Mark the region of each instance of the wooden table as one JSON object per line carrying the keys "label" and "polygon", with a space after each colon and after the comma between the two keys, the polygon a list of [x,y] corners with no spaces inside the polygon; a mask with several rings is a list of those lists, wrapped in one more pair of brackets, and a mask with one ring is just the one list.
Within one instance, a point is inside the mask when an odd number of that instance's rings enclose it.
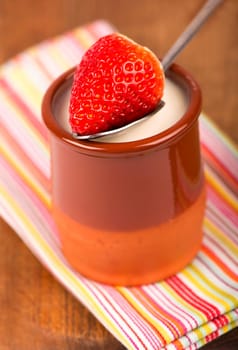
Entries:
{"label": "wooden table", "polygon": [[[0,350],[31,350],[34,346],[34,350],[113,349],[123,349],[122,345],[99,324],[97,320],[57,282],[37,260],[19,239],[13,230],[2,219],[0,234]],[[117,0],[86,1],[68,0],[43,0],[39,1],[23,0],[0,0],[0,64],[20,51],[48,37],[63,33],[65,31],[99,18],[107,19],[116,26],[118,30],[154,50],[161,57],[203,3],[203,0]],[[179,57],[176,61],[192,72],[202,87],[204,111],[238,144],[238,101],[237,97],[238,87],[238,53],[237,30],[238,0],[226,0]],[[203,348],[207,350],[237,349],[238,333],[236,329]]]}

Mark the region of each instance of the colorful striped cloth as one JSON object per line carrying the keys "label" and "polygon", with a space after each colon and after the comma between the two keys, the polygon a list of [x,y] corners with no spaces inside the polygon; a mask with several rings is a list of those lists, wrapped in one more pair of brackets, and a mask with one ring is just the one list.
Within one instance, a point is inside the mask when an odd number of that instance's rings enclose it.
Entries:
{"label": "colorful striped cloth", "polygon": [[66,69],[78,63],[84,50],[99,37],[113,31],[112,27],[104,21],[98,21],[87,26],[78,28],[63,35],[36,45],[2,65],[0,69],[0,108],[2,140],[0,181],[1,185],[1,214],[36,256],[67,289],[94,314],[97,319],[128,349],[196,349],[234,328],[238,325],[238,277],[237,273],[238,243],[238,152],[234,145],[202,114],[200,122],[201,141],[206,173],[208,198],[204,228],[204,238],[202,247],[196,258],[181,272],[161,282],[150,285],[133,288],[107,286],[90,281],[81,276],[72,269],[62,255],[56,230],[51,215],[49,146],[46,130],[42,123],[40,110],[42,97],[50,82]]}

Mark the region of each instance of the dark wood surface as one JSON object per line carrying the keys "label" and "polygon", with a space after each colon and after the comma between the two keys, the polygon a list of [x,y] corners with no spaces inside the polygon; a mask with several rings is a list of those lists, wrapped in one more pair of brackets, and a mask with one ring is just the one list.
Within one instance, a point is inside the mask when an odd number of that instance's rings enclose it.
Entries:
{"label": "dark wood surface", "polygon": [[[95,318],[58,283],[36,259],[20,240],[12,229],[2,219],[0,227],[0,350],[29,350],[33,348],[37,350],[116,349],[124,349],[122,345],[99,324]],[[119,31],[149,47],[162,57],[181,31],[204,2],[203,0],[103,0],[99,1],[95,0],[49,0],[34,1],[28,0],[0,0],[0,64],[17,53],[42,40],[78,26],[100,18],[106,19],[115,25]],[[238,143],[238,32],[237,28],[238,8],[238,0],[225,0],[224,2],[176,61],[192,72],[202,87],[204,111],[229,135],[234,142]],[[207,350],[237,349],[238,333],[237,328],[203,348]]]}

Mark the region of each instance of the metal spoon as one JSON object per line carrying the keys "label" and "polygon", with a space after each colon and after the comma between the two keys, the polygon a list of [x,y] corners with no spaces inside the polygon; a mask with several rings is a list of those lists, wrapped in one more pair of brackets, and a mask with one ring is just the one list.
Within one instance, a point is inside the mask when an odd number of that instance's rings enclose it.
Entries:
{"label": "metal spoon", "polygon": [[[208,0],[200,10],[198,13],[190,23],[185,30],[179,37],[164,57],[162,61],[162,65],[165,73],[170,66],[176,57],[180,52],[188,43],[197,32],[203,24],[217,7],[223,0]],[[79,140],[88,140],[110,135],[120,132],[140,122],[146,118],[153,116],[156,113],[163,107],[165,103],[161,100],[157,107],[153,112],[146,115],[142,118],[118,128],[113,129],[108,131],[96,133],[91,135],[80,135],[76,133],[73,133],[73,137]]]}

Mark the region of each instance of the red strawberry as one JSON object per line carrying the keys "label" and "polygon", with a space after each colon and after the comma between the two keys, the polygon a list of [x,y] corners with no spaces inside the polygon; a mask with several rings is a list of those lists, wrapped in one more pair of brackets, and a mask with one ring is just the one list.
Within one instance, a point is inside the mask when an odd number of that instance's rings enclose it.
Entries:
{"label": "red strawberry", "polygon": [[139,45],[121,34],[114,33],[99,39],[84,55],[76,70],[73,83],[69,110],[70,114],[70,122],[72,131],[81,135],[89,135],[119,127],[138,119],[155,109],[162,96],[164,87],[164,75],[161,63],[149,49]]}

